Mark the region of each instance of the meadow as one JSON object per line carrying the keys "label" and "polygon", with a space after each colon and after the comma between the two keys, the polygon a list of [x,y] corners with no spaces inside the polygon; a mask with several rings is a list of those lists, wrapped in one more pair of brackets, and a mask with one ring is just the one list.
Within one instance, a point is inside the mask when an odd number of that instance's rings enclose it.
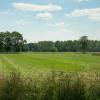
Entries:
{"label": "meadow", "polygon": [[0,100],[100,100],[100,58],[99,54],[91,53],[83,54],[79,52],[78,53],[64,52],[37,52],[28,52],[26,53],[4,54],[0,54]]}
{"label": "meadow", "polygon": [[83,54],[81,53],[76,53],[58,52],[60,53],[56,52],[27,52],[29,53],[25,53],[9,54],[0,54],[0,71],[3,72],[10,72],[14,70],[16,70],[27,73],[33,72],[44,71],[42,72],[51,71],[79,71],[77,72],[84,71],[99,71],[100,69],[100,56],[94,55],[92,55],[92,53]]}

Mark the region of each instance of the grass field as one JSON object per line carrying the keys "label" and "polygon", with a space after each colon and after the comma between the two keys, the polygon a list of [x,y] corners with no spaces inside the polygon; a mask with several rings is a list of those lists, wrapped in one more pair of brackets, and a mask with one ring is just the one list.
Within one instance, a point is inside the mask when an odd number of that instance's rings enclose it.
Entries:
{"label": "grass field", "polygon": [[100,56],[96,56],[89,53],[89,54],[73,53],[45,53],[42,52],[38,53],[27,53],[11,54],[0,54],[0,71],[7,72],[12,71],[16,69],[23,72],[43,71],[52,70],[69,71],[91,71],[100,70]]}
{"label": "grass field", "polygon": [[78,53],[55,53],[47,52],[49,53],[43,52],[38,53],[30,52],[28,53],[8,54],[0,54],[0,100],[100,100],[100,58],[99,53],[94,53],[94,55],[91,53],[84,54]]}

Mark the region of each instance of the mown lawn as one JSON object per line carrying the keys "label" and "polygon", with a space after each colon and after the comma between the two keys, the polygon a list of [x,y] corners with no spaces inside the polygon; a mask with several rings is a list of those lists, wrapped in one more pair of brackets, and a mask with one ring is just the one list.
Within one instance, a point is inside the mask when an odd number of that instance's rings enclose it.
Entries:
{"label": "mown lawn", "polygon": [[88,54],[74,53],[55,53],[47,52],[49,53],[42,52],[38,53],[38,52],[33,53],[30,52],[28,53],[9,54],[0,54],[0,71],[4,72],[8,72],[12,71],[16,69],[22,72],[30,72],[45,71],[43,72],[51,70],[52,71],[58,70],[63,71],[97,71],[95,70],[99,71],[100,69],[100,56],[96,56],[89,53]]}

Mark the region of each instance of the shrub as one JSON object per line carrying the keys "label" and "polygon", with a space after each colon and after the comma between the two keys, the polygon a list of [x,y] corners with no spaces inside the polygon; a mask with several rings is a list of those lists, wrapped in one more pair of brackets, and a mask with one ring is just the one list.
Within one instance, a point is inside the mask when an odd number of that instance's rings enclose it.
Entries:
{"label": "shrub", "polygon": [[100,56],[100,53],[92,53],[92,55],[99,56]]}
{"label": "shrub", "polygon": [[9,77],[7,77],[1,89],[0,94],[0,100],[23,100],[24,94],[24,82],[21,77],[19,73],[12,72],[14,73],[11,73]]}
{"label": "shrub", "polygon": [[1,78],[0,83],[1,81],[3,83],[0,88],[0,100],[100,100],[100,78],[99,74],[95,74],[91,76],[90,76],[87,74],[72,73],[56,72],[51,72],[44,77],[40,79],[36,80],[31,77],[26,77],[17,72],[11,72],[10,75],[4,78],[3,77],[3,82]]}

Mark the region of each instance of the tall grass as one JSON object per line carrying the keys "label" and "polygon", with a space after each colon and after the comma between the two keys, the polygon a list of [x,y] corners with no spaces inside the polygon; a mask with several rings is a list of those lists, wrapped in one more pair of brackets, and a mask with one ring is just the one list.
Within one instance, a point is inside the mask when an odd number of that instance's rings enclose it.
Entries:
{"label": "tall grass", "polygon": [[31,79],[33,78],[28,76],[24,76],[17,72],[11,72],[10,75],[3,78],[0,78],[0,100],[100,100],[100,78],[99,74],[89,74],[83,73],[85,74],[73,73],[55,72],[51,72],[44,77],[36,80],[37,79]]}

